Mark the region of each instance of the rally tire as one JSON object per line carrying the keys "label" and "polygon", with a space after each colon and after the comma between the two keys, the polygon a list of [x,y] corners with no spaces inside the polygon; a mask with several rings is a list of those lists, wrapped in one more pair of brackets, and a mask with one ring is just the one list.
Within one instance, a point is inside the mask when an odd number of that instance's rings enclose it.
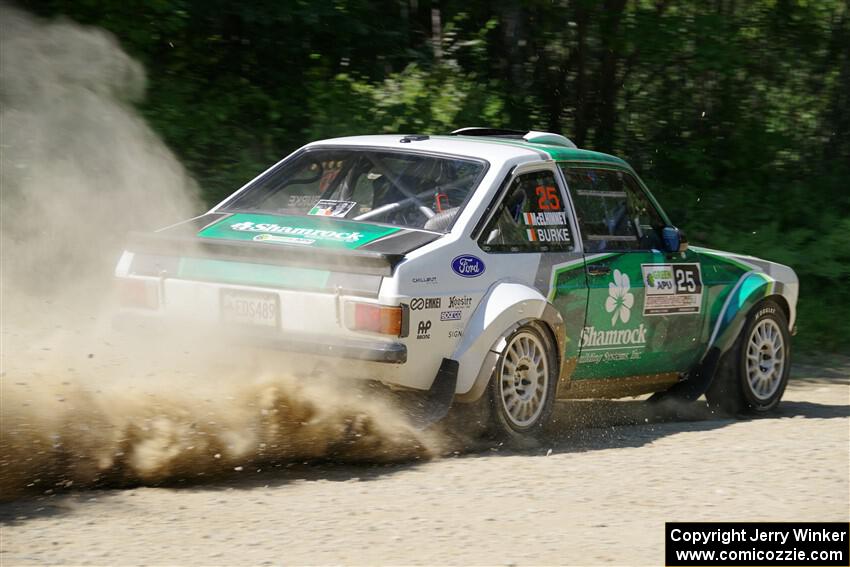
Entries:
{"label": "rally tire", "polygon": [[558,376],[557,359],[550,334],[533,325],[523,325],[508,336],[488,387],[491,433],[495,438],[519,440],[537,437],[550,418],[553,409]]}
{"label": "rally tire", "polygon": [[714,381],[706,393],[706,398],[710,406],[731,415],[768,412],[779,404],[786,387],[790,371],[790,336],[787,319],[781,307],[772,300],[764,300],[752,309],[742,330],[733,346],[725,355]]}

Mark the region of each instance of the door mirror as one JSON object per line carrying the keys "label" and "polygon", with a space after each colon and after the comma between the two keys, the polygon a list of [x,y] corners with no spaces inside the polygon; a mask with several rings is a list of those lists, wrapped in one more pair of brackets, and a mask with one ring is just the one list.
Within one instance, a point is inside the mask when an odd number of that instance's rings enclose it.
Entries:
{"label": "door mirror", "polygon": [[678,228],[669,226],[663,228],[663,234],[662,234],[665,247],[667,251],[673,253],[686,251],[688,247],[687,240],[682,232]]}

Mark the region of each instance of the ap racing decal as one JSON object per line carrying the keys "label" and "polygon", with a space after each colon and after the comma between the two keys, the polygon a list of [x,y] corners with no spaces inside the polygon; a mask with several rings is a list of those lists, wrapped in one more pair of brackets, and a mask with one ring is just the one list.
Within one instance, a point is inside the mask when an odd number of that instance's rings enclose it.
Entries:
{"label": "ap racing decal", "polygon": [[645,287],[645,299],[643,311],[644,316],[663,315],[699,314],[701,310],[703,289],[700,266],[697,262],[689,264],[641,264],[642,273]]}
{"label": "ap racing decal", "polygon": [[355,249],[377,239],[399,231],[399,228],[378,226],[369,224],[310,217],[265,215],[238,213],[224,219],[200,231],[197,236],[204,238],[250,241],[272,244],[297,245],[311,247],[349,249]]}

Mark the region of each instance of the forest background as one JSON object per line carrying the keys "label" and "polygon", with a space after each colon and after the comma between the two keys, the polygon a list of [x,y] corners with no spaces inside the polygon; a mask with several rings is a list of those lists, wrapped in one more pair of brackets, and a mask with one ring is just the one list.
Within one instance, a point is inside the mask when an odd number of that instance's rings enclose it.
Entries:
{"label": "forest background", "polygon": [[801,280],[798,347],[811,352],[850,352],[850,0],[569,0],[510,2],[503,0],[426,1],[307,0],[233,2],[217,0],[24,0],[15,4],[42,17],[62,17],[108,30],[148,71],[148,89],[143,100],[131,100],[194,176],[211,205],[300,145],[319,138],[368,133],[445,133],[465,125],[559,131],[584,148],[616,154],[632,164],[692,243],[761,256],[793,266]]}

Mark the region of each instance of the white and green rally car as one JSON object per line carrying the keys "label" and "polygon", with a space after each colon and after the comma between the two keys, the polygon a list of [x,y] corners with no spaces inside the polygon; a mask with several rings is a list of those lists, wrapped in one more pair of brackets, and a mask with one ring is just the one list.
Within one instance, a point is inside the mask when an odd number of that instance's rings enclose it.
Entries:
{"label": "white and green rally car", "polygon": [[795,321],[798,281],[791,268],[760,259],[689,246],[627,162],[609,155],[579,149],[562,135],[468,127],[447,136],[360,136],[313,142],[285,158],[205,214],[159,232],[132,237],[116,269],[125,302],[124,319],[180,319],[220,327],[262,348],[298,353],[299,362],[345,359],[346,375],[422,392],[431,418],[443,416],[451,403],[489,403],[492,426],[504,435],[531,435],[548,419],[555,399],[617,397],[659,392],[693,400],[704,392],[710,402],[731,411],[767,411],[778,404],[788,379],[791,331]]}

